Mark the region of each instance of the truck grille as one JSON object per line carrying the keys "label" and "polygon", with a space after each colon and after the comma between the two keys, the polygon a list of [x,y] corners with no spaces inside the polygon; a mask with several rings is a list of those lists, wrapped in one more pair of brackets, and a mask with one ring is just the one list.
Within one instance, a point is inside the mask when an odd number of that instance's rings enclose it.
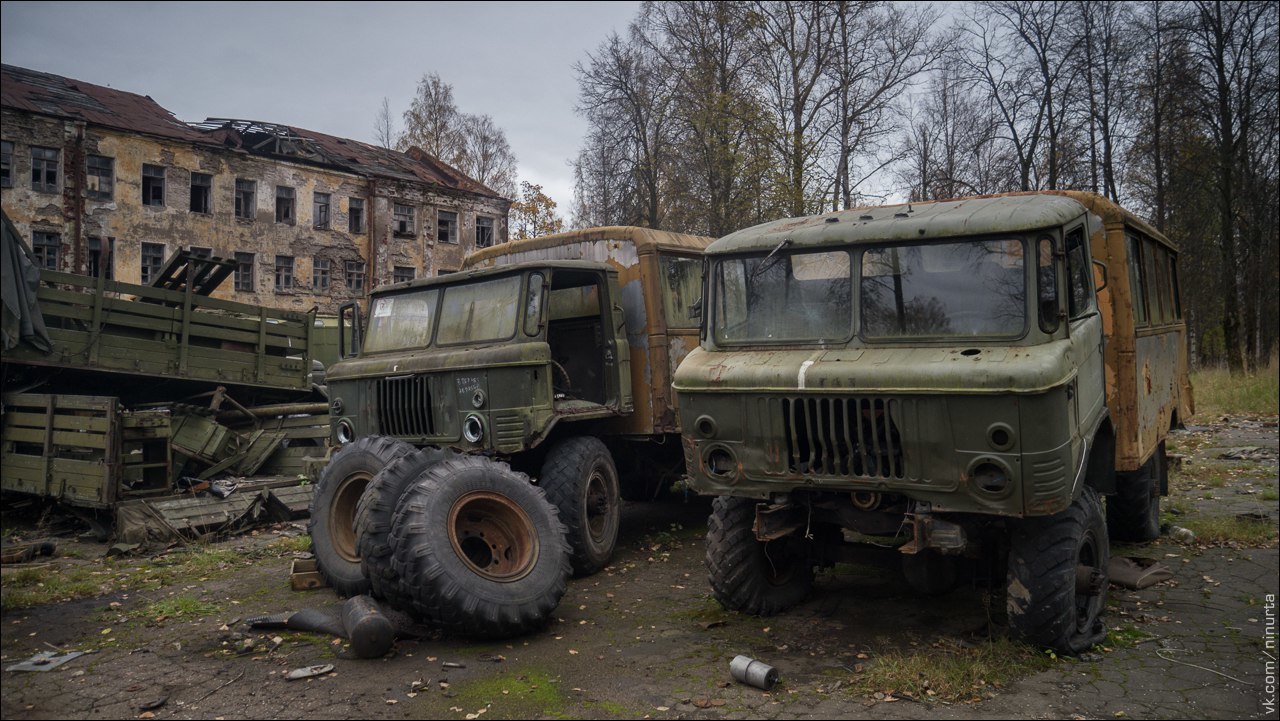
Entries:
{"label": "truck grille", "polygon": [[903,451],[903,442],[894,419],[902,416],[901,400],[879,398],[813,398],[781,398],[788,468],[792,472],[815,475],[899,479],[908,477]]}
{"label": "truck grille", "polygon": [[404,437],[435,436],[430,385],[427,376],[404,376],[377,380],[375,389],[380,432],[385,435]]}

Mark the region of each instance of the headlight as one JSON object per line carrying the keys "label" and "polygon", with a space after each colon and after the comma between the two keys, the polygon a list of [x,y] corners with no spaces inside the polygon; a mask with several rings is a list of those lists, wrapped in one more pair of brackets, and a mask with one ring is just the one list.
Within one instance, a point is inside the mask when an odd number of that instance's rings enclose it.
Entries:
{"label": "headlight", "polygon": [[354,428],[348,419],[341,419],[337,425],[336,437],[339,442],[343,444],[351,442],[355,439],[355,433]]}
{"label": "headlight", "polygon": [[463,423],[462,429],[464,438],[471,443],[478,443],[484,438],[484,427],[482,418],[476,414],[472,414],[467,416]]}

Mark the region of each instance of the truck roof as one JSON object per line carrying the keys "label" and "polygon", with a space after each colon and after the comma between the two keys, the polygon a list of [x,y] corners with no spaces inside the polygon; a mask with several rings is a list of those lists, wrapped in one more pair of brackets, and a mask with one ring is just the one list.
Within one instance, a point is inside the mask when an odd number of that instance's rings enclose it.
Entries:
{"label": "truck roof", "polygon": [[1079,217],[1087,208],[1108,223],[1123,219],[1172,249],[1172,244],[1161,234],[1138,217],[1096,194],[1071,191],[1039,191],[858,208],[799,218],[782,219],[734,232],[716,241],[707,249],[707,253],[729,253],[773,250],[783,239],[791,239],[796,246],[805,247],[972,236],[1008,232],[1026,232],[1062,225]]}
{"label": "truck roof", "polygon": [[377,288],[372,294],[377,295],[413,288],[422,288],[446,285],[494,276],[518,273],[533,269],[554,269],[617,272],[613,267],[605,263],[583,260],[548,260],[544,261],[533,261],[490,267],[476,268],[465,268],[460,271],[441,276],[412,280]]}
{"label": "truck roof", "polygon": [[634,226],[606,226],[571,231],[527,239],[515,240],[475,251],[464,260],[463,267],[468,268],[490,262],[507,255],[529,251],[549,249],[584,242],[608,240],[627,241],[635,245],[638,254],[660,250],[702,252],[714,239],[708,237],[677,233]]}

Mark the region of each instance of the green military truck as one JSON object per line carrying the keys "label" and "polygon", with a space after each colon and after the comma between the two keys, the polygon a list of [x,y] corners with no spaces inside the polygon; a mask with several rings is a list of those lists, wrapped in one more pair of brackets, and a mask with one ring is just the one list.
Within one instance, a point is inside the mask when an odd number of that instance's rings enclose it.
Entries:
{"label": "green military truck", "polygon": [[1016,636],[1065,652],[1078,653],[1101,639],[1110,538],[1143,541],[1159,535],[1159,497],[1168,491],[1164,439],[1192,410],[1174,247],[1155,229],[1107,200],[1092,194],[1056,191],[851,210],[769,223],[729,234],[708,247],[702,344],[681,365],[675,377],[688,468],[697,491],[715,495],[707,543],[709,578],[716,597],[726,607],[760,615],[783,611],[807,595],[815,566],[863,557],[858,541],[898,547],[908,581],[928,593],[950,589],[962,558],[1006,587],[1009,623]]}
{"label": "green military truck", "polygon": [[[460,273],[388,286],[371,294],[367,324],[357,329],[360,347],[327,371],[334,441],[342,446],[320,475],[310,526],[320,570],[341,595],[368,592],[470,635],[504,636],[525,631],[553,610],[565,588],[561,570],[587,575],[605,566],[613,551],[620,522],[621,497],[651,497],[684,474],[678,420],[670,390],[670,376],[687,351],[696,345],[703,249],[712,239],[629,227],[583,230],[503,244],[471,255]],[[360,316],[348,306],[342,316],[358,322]]]}

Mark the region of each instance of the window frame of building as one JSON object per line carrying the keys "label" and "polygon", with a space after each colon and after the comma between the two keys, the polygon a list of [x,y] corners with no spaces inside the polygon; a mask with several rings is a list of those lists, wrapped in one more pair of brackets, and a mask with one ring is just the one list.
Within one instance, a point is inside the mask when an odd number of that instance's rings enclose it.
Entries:
{"label": "window frame of building", "polygon": [[234,291],[239,292],[254,292],[256,287],[255,278],[256,253],[234,252],[234,258],[236,266],[234,273]]}
{"label": "window frame of building", "polygon": [[141,181],[142,205],[153,207],[165,207],[165,166],[150,164],[142,164]]}
{"label": "window frame of building", "polygon": [[102,254],[102,238],[95,236],[88,236],[86,244],[86,272],[89,277],[97,278],[100,272],[105,273],[104,280],[114,280],[114,258],[115,238],[107,237],[105,260]]}
{"label": "window frame of building", "polygon": [[139,266],[140,270],[140,283],[148,286],[163,267],[166,249],[163,243],[142,242],[140,246]]}
{"label": "window frame of building", "polygon": [[331,224],[331,194],[327,193],[313,192],[313,227],[317,229],[329,229]]}
{"label": "window frame of building", "polygon": [[[482,248],[491,247],[496,244],[496,219],[491,216],[487,216],[477,215],[475,226],[475,248]],[[487,242],[482,242],[482,228],[487,229]]]}
{"label": "window frame of building", "polygon": [[294,225],[296,221],[296,191],[293,187],[277,185],[276,189],[275,202],[275,222],[279,224]]}
{"label": "window frame of building", "polygon": [[114,193],[114,158],[108,156],[94,155],[86,155],[86,197],[95,200],[112,200]]}
{"label": "window frame of building", "polygon": [[286,255],[276,255],[274,269],[274,288],[276,292],[286,292],[294,290],[294,283],[295,257]]}
{"label": "window frame of building", "polygon": [[59,186],[60,151],[55,148],[49,148],[41,146],[31,146],[31,190],[39,192],[58,192]]}
{"label": "window frame of building", "polygon": [[367,265],[365,261],[353,261],[349,260],[345,262],[345,269],[346,273],[345,278],[348,290],[354,293],[363,293],[365,289],[365,284],[367,272]]}
{"label": "window frame of building", "polygon": [[349,217],[348,232],[354,234],[362,234],[366,232],[365,213],[366,204],[364,199],[354,198],[349,198],[349,208],[348,215]]}
{"label": "window frame of building", "polygon": [[394,266],[393,271],[393,283],[409,282],[416,278],[416,269],[410,266]]}
{"label": "window frame of building", "polygon": [[239,219],[251,221],[256,220],[256,181],[238,178],[235,181],[235,199],[234,216]]}
{"label": "window frame of building", "polygon": [[213,175],[204,173],[192,172],[190,179],[190,199],[189,212],[207,215],[212,214],[212,206],[211,201],[212,197]]}
{"label": "window frame of building", "polygon": [[459,214],[457,211],[437,210],[436,227],[436,241],[444,243],[456,244],[459,242],[458,238]]}
{"label": "window frame of building", "polygon": [[331,264],[329,259],[321,258],[313,258],[312,289],[316,291],[329,289],[331,285]]}
{"label": "window frame of building", "polygon": [[411,238],[416,237],[416,208],[411,205],[397,203],[393,203],[393,236],[403,238]]}
{"label": "window frame of building", "polygon": [[32,251],[37,266],[42,269],[59,270],[59,265],[61,246],[61,234],[47,231],[32,231]]}
{"label": "window frame of building", "polygon": [[13,161],[14,143],[10,141],[0,141],[0,187],[13,187]]}

